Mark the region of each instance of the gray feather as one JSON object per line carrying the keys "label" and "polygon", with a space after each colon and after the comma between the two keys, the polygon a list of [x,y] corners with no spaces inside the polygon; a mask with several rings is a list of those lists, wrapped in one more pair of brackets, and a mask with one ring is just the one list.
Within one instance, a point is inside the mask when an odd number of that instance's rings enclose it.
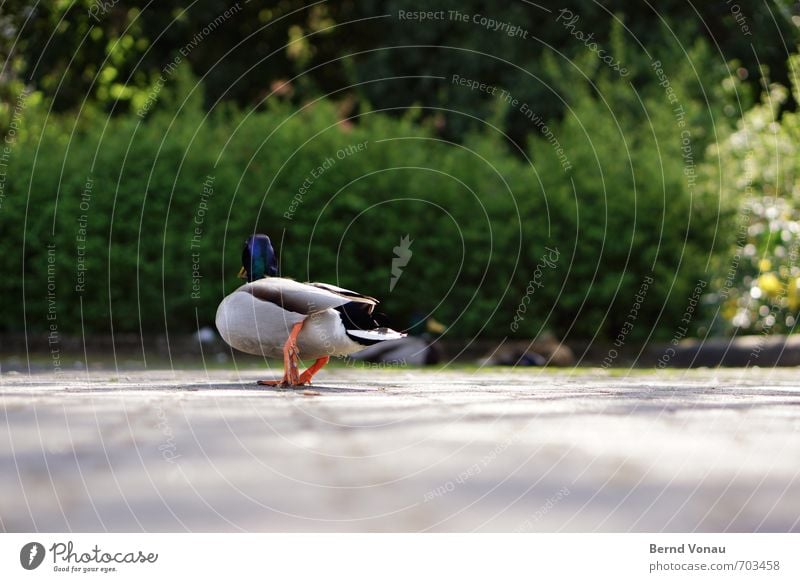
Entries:
{"label": "gray feather", "polygon": [[288,279],[280,278],[265,278],[253,282],[241,287],[238,291],[249,293],[259,300],[271,303],[291,312],[306,315],[337,307],[351,301],[359,301],[352,297],[330,291],[317,285],[305,284]]}

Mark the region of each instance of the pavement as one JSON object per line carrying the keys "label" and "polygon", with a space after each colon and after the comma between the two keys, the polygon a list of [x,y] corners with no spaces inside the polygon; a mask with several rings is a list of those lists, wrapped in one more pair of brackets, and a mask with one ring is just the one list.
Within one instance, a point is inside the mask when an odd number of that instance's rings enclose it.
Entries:
{"label": "pavement", "polygon": [[282,390],[255,386],[255,380],[271,375],[252,370],[95,372],[71,374],[0,374],[0,531],[348,531],[703,532],[800,531],[800,376],[795,369],[727,369],[639,371],[508,369],[472,370],[373,369],[356,368],[325,369],[309,390]]}

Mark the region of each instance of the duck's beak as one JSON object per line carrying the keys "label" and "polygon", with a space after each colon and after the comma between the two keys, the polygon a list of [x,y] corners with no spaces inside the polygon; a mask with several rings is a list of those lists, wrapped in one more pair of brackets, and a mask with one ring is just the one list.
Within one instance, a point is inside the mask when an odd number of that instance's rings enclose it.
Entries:
{"label": "duck's beak", "polygon": [[247,272],[244,267],[241,267],[241,268],[237,276],[238,278],[243,279],[247,279]]}

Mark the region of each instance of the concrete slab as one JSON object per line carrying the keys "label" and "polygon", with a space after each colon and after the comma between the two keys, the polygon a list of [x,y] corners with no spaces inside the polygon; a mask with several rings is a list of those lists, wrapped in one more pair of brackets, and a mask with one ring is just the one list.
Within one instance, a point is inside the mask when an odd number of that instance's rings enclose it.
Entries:
{"label": "concrete slab", "polygon": [[199,371],[93,372],[76,376],[3,374],[0,378],[0,529],[7,531],[652,531],[800,531],[800,377],[795,370],[668,370],[615,376],[603,371],[494,370],[468,371],[343,369],[324,370],[312,392],[267,389],[253,383],[264,375],[253,371]]}

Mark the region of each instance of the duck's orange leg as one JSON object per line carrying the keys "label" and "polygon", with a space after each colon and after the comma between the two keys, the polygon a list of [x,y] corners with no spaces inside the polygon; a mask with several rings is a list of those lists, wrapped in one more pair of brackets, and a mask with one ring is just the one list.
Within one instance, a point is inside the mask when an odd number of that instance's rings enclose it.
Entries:
{"label": "duck's orange leg", "polygon": [[283,349],[284,361],[284,377],[280,380],[261,380],[257,382],[261,385],[291,387],[301,385],[298,369],[298,359],[299,353],[296,341],[304,322],[302,321],[294,325],[285,344]]}
{"label": "duck's orange leg", "polygon": [[329,356],[324,356],[324,357],[317,359],[314,364],[307,369],[300,375],[299,380],[299,384],[306,384],[310,383],[313,376],[322,368],[327,364],[329,360]]}

